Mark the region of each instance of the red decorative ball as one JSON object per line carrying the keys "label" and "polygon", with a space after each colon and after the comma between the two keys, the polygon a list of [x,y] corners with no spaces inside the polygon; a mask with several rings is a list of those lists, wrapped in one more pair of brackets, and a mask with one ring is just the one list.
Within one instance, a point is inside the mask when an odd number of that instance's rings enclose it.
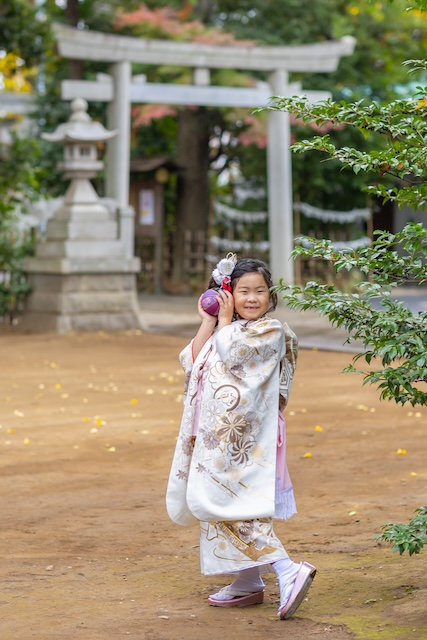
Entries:
{"label": "red decorative ball", "polygon": [[217,292],[213,289],[208,289],[202,294],[201,303],[202,308],[209,314],[213,316],[218,315],[219,309],[219,304],[217,300]]}

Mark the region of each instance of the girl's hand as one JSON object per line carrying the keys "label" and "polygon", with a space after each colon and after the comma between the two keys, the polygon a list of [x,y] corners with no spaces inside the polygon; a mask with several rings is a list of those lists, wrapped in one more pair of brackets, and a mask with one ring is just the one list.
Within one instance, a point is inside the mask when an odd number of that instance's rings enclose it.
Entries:
{"label": "girl's hand", "polygon": [[234,298],[231,292],[221,289],[218,291],[217,298],[220,306],[218,316],[218,330],[225,326],[231,324],[233,319],[234,309]]}

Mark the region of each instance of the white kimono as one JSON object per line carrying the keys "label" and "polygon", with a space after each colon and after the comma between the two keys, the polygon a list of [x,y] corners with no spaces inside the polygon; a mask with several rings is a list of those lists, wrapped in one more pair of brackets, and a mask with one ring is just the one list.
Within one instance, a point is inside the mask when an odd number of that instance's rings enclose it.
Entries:
{"label": "white kimono", "polygon": [[[186,373],[186,382],[183,416],[171,469],[166,498],[168,514],[175,523],[185,526],[197,520],[204,522],[244,521],[274,517],[276,510],[276,459],[278,424],[279,388],[282,401],[287,402],[296,360],[296,336],[287,326],[272,318],[264,317],[255,321],[238,320],[214,333],[192,363],[192,342],[180,353],[180,361]],[[193,452],[192,437],[197,419],[197,436]],[[295,511],[292,492],[290,511],[285,517],[289,517]]]}

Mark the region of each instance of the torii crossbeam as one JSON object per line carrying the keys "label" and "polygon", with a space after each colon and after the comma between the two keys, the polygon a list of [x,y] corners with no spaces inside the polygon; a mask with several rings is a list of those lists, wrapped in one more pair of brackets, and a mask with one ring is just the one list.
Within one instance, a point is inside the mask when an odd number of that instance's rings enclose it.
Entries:
{"label": "torii crossbeam", "polygon": [[[116,199],[121,206],[128,206],[129,185],[130,106],[132,102],[152,102],[168,104],[185,104],[211,106],[242,106],[250,108],[267,105],[270,96],[290,96],[302,93],[299,85],[288,84],[288,72],[329,72],[336,69],[341,57],[351,55],[356,41],[349,36],[339,40],[306,45],[286,46],[223,46],[129,37],[76,29],[62,25],[54,25],[59,54],[65,58],[103,61],[111,64],[111,79],[103,78],[96,82],[76,81],[64,81],[62,88],[62,98],[70,100],[78,96],[90,100],[109,102],[108,128],[118,130],[118,136],[110,142],[107,157],[107,195]],[[283,278],[288,284],[294,281],[293,261],[289,258],[293,247],[293,221],[289,116],[282,112],[270,111],[268,127],[268,192],[270,264],[274,279]],[[132,82],[131,62],[164,65],[187,66],[193,69],[193,86],[184,85]],[[268,82],[253,89],[210,86],[210,70],[214,68],[229,68],[267,72]],[[304,92],[312,101],[324,99],[329,95],[324,92]]]}

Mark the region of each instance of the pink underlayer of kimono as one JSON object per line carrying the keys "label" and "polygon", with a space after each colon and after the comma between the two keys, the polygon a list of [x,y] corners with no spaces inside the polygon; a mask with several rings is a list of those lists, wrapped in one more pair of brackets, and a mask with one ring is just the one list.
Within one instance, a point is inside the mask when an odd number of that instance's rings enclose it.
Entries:
{"label": "pink underlayer of kimono", "polygon": [[[293,489],[286,462],[286,423],[281,412],[279,410],[278,417],[277,447],[276,450],[276,473],[275,508],[275,517],[281,519],[288,519],[297,512],[294,496]],[[201,403],[204,363],[200,366],[199,375],[198,388],[195,403],[195,409],[193,423],[192,434],[195,438],[198,432]]]}

